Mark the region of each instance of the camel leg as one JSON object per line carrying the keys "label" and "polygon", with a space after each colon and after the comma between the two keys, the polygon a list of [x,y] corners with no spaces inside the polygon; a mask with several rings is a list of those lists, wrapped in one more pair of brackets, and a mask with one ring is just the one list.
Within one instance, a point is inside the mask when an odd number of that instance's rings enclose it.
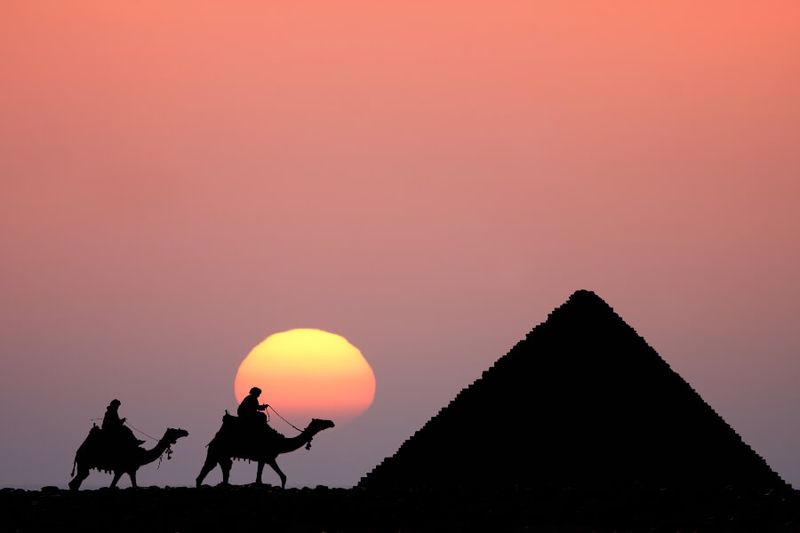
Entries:
{"label": "camel leg", "polygon": [[78,466],[77,473],[74,478],[70,481],[68,485],[71,490],[78,490],[83,481],[87,478],[90,472],[88,468],[84,467],[79,464]]}
{"label": "camel leg", "polygon": [[196,487],[200,487],[203,481],[209,472],[213,470],[217,464],[217,462],[212,456],[212,454],[208,453],[206,459],[196,480]]}
{"label": "camel leg", "polygon": [[223,458],[219,460],[219,464],[222,471],[222,478],[223,476],[222,485],[229,485],[229,479],[230,473],[232,466],[233,461],[229,458]]}
{"label": "camel leg", "polygon": [[123,473],[122,471],[115,471],[113,477],[110,487],[111,488],[116,488],[117,484]]}
{"label": "camel leg", "polygon": [[287,478],[285,474],[281,470],[278,466],[276,460],[274,459],[266,463],[277,473],[281,480],[281,488],[285,488]]}
{"label": "camel leg", "polygon": [[129,477],[131,481],[131,484],[133,488],[137,488],[136,471],[137,470],[133,470],[129,472],[128,473]]}
{"label": "camel leg", "polygon": [[259,461],[257,464],[257,472],[256,483],[257,485],[261,485],[263,484],[262,479],[262,475],[265,463],[263,461]]}

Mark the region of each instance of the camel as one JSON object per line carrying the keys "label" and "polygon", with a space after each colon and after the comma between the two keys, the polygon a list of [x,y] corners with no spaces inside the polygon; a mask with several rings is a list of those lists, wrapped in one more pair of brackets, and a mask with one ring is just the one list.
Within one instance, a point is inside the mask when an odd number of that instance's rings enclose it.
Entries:
{"label": "camel", "polygon": [[207,474],[218,464],[222,471],[222,485],[228,485],[230,472],[234,459],[244,459],[257,462],[256,484],[261,486],[264,464],[269,465],[280,477],[281,487],[285,488],[287,478],[276,463],[277,455],[295,451],[305,445],[308,450],[312,439],[318,432],[335,426],[331,420],[313,419],[297,436],[288,438],[266,425],[254,439],[253,432],[239,418],[225,412],[221,428],[207,446],[208,450],[206,459],[196,480],[196,486],[200,487]]}
{"label": "camel", "polygon": [[[148,450],[141,447],[130,446],[126,449],[119,449],[119,446],[109,446],[108,441],[98,426],[94,425],[85,440],[77,450],[72,472],[73,478],[69,483],[69,489],[77,490],[90,473],[90,468],[114,473],[110,487],[115,488],[122,475],[127,473],[130,478],[132,487],[137,488],[136,472],[142,466],[153,462],[158,459],[166,452],[169,458],[171,447],[180,438],[188,436],[188,432],[183,429],[168,428],[154,448]],[[77,475],[74,473],[77,465]]]}

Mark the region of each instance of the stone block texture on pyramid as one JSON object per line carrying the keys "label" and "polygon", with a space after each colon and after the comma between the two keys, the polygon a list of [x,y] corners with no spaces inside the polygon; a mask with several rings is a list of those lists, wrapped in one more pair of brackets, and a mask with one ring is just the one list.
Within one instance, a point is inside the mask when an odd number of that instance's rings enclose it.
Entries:
{"label": "stone block texture on pyramid", "polygon": [[661,357],[596,294],[581,289],[478,378],[361,481],[359,487],[393,489],[424,488],[559,488],[637,489],[680,488],[700,490],[734,487],[753,489],[786,487],[784,481],[740,437]]}

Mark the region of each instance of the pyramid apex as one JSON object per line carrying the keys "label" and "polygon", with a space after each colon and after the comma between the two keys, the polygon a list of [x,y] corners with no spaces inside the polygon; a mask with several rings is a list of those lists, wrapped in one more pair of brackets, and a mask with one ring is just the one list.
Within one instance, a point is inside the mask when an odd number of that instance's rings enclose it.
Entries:
{"label": "pyramid apex", "polygon": [[552,311],[549,316],[559,315],[566,312],[571,314],[577,312],[583,315],[587,313],[591,314],[611,312],[614,313],[613,308],[595,292],[587,289],[578,289],[571,294],[566,301]]}
{"label": "pyramid apex", "polygon": [[599,301],[605,303],[602,298],[593,291],[586,289],[578,289],[571,294],[568,301],[588,301],[592,300],[595,301]]}

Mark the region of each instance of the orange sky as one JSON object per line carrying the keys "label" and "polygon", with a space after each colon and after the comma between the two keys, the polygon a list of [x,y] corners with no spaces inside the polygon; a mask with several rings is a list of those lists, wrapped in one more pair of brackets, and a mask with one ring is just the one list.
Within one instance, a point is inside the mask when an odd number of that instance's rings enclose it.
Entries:
{"label": "orange sky", "polygon": [[[340,333],[358,345],[375,370],[378,387],[374,406],[346,431],[336,427],[306,455],[285,460],[291,483],[350,485],[398,445],[577,288],[595,289],[789,481],[800,485],[799,341],[794,320],[800,310],[800,209],[800,5],[796,2],[586,2],[124,1],[39,2],[7,0],[0,11],[0,251],[0,425],[20,430],[0,444],[0,481],[9,485],[56,484],[88,427],[113,396],[149,434],[169,425],[186,425],[193,437],[180,443],[169,471],[141,472],[153,483],[191,483],[203,448],[230,402],[235,368],[253,345],[275,331],[311,326]],[[41,443],[44,431],[57,443]],[[252,473],[234,470],[243,482]]]}

